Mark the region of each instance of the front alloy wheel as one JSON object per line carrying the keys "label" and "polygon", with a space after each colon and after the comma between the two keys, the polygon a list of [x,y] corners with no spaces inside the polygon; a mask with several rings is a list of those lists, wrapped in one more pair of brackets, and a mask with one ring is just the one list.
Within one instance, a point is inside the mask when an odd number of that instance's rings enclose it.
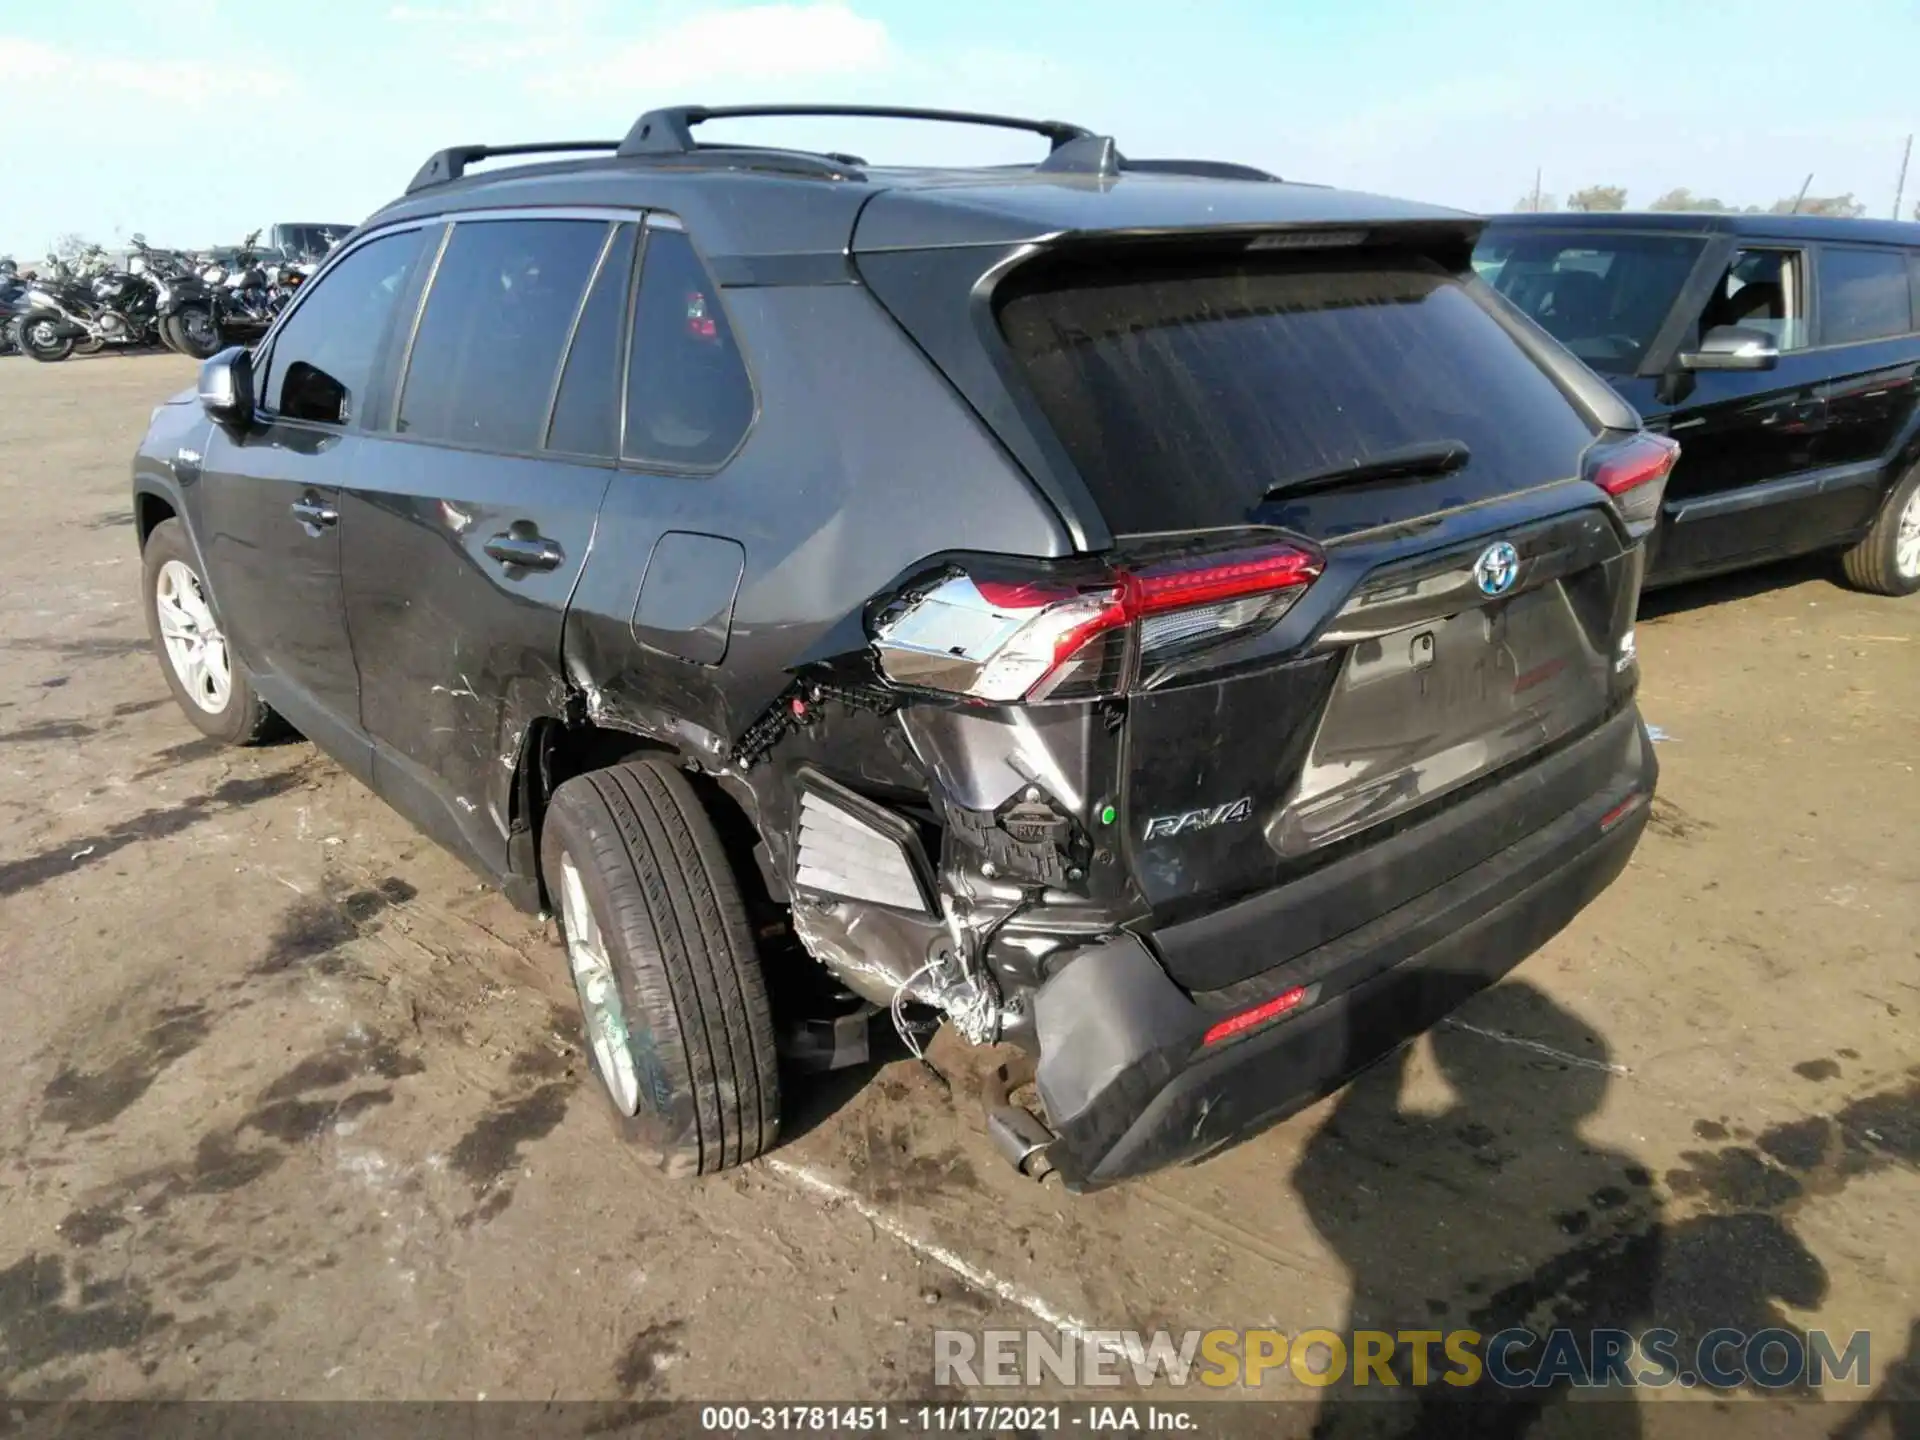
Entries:
{"label": "front alloy wheel", "polygon": [[184,693],[204,711],[216,715],[224,711],[231,695],[232,673],[226,642],[213,615],[198,577],[180,560],[169,560],[160,567],[156,584],[155,607],[166,656]]}
{"label": "front alloy wheel", "polygon": [[191,722],[205,735],[232,744],[255,744],[269,737],[277,727],[274,714],[257,696],[215,612],[195,552],[179,519],[167,519],[154,527],[142,550],[148,630],[170,689]]}

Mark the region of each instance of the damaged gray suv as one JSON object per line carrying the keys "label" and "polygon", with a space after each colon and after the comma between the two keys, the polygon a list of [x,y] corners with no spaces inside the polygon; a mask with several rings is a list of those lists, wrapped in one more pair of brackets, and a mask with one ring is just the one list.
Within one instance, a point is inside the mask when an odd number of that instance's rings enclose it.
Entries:
{"label": "damaged gray suv", "polygon": [[[1646,537],[1676,452],[1600,381],[1473,276],[1477,221],[1453,212],[1294,183],[1223,162],[1134,159],[1076,125],[942,112],[754,106],[650,111],[617,143],[450,148],[339,247],[260,344],[209,360],[197,390],[158,409],[134,468],[148,616],[166,679],[200,730],[242,744],[290,724],[528,909],[557,913],[596,1071],[621,1128],[671,1173],[711,1173],[775,1144],[785,1068],[857,1063],[883,1010],[916,1051],[937,1023],[1010,1056],[988,1088],[988,1128],[1015,1163],[1085,1189],[1216,1150],[1325,1091],[1517,964],[1620,873],[1646,821],[1656,764],[1637,710],[1633,625]],[[874,167],[850,155],[694,141],[708,119],[875,113],[1030,131],[1046,144],[1035,164],[966,170]],[[469,175],[478,160],[569,151]]]}

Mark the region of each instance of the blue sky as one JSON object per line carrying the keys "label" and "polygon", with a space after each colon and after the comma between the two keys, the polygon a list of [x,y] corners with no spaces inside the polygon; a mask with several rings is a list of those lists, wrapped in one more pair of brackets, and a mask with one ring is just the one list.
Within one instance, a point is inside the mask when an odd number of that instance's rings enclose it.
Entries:
{"label": "blue sky", "polygon": [[[397,192],[430,151],[448,143],[618,136],[640,110],[661,103],[818,99],[1000,109],[1072,119],[1115,134],[1126,152],[1248,160],[1284,175],[1485,210],[1511,207],[1542,166],[1548,193],[1618,182],[1640,203],[1677,184],[1736,203],[1770,203],[1814,172],[1814,193],[1853,192],[1887,214],[1905,135],[1920,128],[1920,7],[1911,0],[1848,0],[1820,9],[1755,0],[1727,6],[1696,0],[1549,5],[1498,0],[1306,0],[1064,3],[1059,0],[798,0],[777,4],[633,0],[136,0],[0,0],[0,46],[9,74],[0,92],[0,253],[38,256],[58,233],[77,231],[110,245],[139,230],[156,244],[213,244],[277,219],[357,221]],[[797,127],[760,136],[856,150],[874,159],[1019,159],[1021,142],[945,132]],[[1920,197],[1917,162],[1904,209]]]}

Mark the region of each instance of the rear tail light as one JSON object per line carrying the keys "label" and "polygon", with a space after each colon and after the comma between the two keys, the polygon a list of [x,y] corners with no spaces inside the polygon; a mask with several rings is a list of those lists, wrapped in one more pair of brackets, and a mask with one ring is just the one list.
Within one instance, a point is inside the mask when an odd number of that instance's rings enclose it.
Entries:
{"label": "rear tail light", "polygon": [[1680,445],[1669,437],[1642,432],[1628,441],[1599,453],[1589,472],[1589,478],[1613,499],[1614,505],[1631,534],[1638,536],[1650,530],[1658,517],[1666,482],[1680,454]]}
{"label": "rear tail light", "polygon": [[998,703],[1078,700],[1122,692],[1148,663],[1161,663],[1264,631],[1280,619],[1325,567],[1320,555],[1299,545],[1282,544],[1220,556],[1118,571],[1094,585],[1079,586],[1049,581],[990,581],[955,572],[884,612],[873,629],[882,672],[892,681]]}

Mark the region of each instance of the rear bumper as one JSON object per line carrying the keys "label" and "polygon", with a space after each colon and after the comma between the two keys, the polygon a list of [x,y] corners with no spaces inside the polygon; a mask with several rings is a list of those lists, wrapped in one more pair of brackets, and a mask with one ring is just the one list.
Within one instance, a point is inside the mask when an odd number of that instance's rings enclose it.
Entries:
{"label": "rear bumper", "polygon": [[[1071,1189],[1090,1189],[1217,1150],[1325,1094],[1353,1073],[1429,1027],[1475,992],[1497,980],[1561,928],[1623,870],[1645,825],[1658,768],[1638,712],[1629,709],[1583,743],[1610,751],[1604,783],[1483,862],[1260,974],[1215,991],[1182,991],[1142,940],[1126,935],[1084,951],[1053,976],[1035,998],[1040,1053],[1036,1083],[1058,1138],[1049,1156]],[[1202,921],[1209,941],[1239,948],[1260,943],[1258,931],[1285,923],[1285,888]],[[1201,1043],[1209,1026],[1298,987],[1306,998],[1278,1018],[1211,1047]],[[1539,783],[1525,771],[1487,794]],[[1445,816],[1435,818],[1429,843],[1447,843]],[[1416,853],[1424,826],[1395,838]]]}

